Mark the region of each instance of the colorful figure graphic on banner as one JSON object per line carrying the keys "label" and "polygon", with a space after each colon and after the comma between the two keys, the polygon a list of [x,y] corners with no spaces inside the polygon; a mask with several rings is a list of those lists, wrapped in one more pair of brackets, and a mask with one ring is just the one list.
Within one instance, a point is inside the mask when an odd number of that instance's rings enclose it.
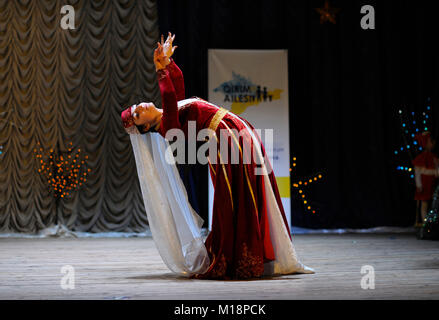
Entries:
{"label": "colorful figure graphic on banner", "polygon": [[221,85],[214,89],[214,92],[222,92],[224,95],[224,103],[231,103],[230,111],[240,116],[249,107],[258,105],[262,102],[269,102],[280,99],[280,95],[284,91],[280,89],[272,89],[262,85],[253,83],[252,81],[232,71],[232,80],[222,83]]}

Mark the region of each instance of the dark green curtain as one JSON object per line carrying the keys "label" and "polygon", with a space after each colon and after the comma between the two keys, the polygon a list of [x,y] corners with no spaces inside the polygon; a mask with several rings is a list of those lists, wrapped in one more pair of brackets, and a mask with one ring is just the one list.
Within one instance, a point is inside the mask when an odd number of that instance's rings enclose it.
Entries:
{"label": "dark green curtain", "polygon": [[[62,1],[50,0],[0,0],[0,144],[3,148],[0,157],[0,232],[34,232],[56,223],[62,223],[74,230],[95,232],[102,231],[143,231],[148,224],[140,192],[129,136],[124,132],[120,119],[120,111],[132,104],[141,101],[154,101],[158,106],[160,102],[152,56],[158,36],[156,3],[152,0],[114,0],[98,1],[78,0],[67,1],[76,11],[76,30],[65,30],[60,27]],[[49,194],[47,184],[37,172],[38,166],[33,151],[39,141],[44,150],[53,149],[55,153],[65,151],[69,142],[89,156],[86,166],[92,170],[85,186],[68,198],[57,200]]]}

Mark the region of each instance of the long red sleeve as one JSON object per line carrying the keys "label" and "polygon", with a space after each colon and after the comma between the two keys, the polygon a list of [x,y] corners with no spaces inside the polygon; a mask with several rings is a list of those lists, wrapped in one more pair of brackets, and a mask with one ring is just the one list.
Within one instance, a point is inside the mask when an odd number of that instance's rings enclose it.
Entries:
{"label": "long red sleeve", "polygon": [[173,59],[171,59],[171,61],[166,68],[169,72],[170,77],[174,87],[176,93],[177,101],[184,100],[185,98],[185,92],[184,79],[182,71],[180,69],[175,63]]}
{"label": "long red sleeve", "polygon": [[164,132],[174,128],[181,128],[178,115],[178,108],[176,92],[170,77],[168,70],[162,69],[157,72],[158,79],[162,100],[163,113],[162,120],[162,125]]}

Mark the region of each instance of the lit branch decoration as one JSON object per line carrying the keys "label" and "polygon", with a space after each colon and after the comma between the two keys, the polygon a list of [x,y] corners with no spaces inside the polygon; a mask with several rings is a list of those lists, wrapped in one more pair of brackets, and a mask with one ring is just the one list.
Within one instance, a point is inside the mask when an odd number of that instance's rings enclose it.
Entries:
{"label": "lit branch decoration", "polygon": [[44,154],[43,148],[40,147],[40,143],[38,143],[38,149],[33,149],[39,164],[38,172],[43,176],[43,179],[48,183],[49,191],[56,198],[63,198],[69,196],[75,190],[80,188],[86,181],[87,175],[91,170],[86,168],[85,160],[88,159],[88,156],[81,157],[81,149],[78,149],[72,152],[72,143],[69,144],[68,152],[60,153],[60,155],[54,154],[53,149],[50,149],[49,153]]}
{"label": "lit branch decoration", "polygon": [[[430,122],[431,114],[430,98],[428,98],[428,104],[425,111],[422,114],[422,116],[417,116],[415,112],[411,112],[407,117],[408,111],[400,109],[398,113],[400,121],[403,140],[404,145],[393,152],[397,160],[396,170],[408,173],[413,180],[414,176],[414,169],[412,165],[412,161],[423,149],[418,143],[415,138],[416,134],[424,132],[429,130],[428,123]],[[399,158],[404,157],[404,160]]]}
{"label": "lit branch decoration", "polygon": [[[315,214],[316,212],[311,206],[309,202],[306,197],[305,193],[303,189],[309,185],[318,181],[322,179],[323,177],[322,173],[318,173],[311,176],[300,178],[292,183],[293,188],[296,192],[297,196],[302,200],[306,211]],[[293,160],[293,167],[296,168],[297,166],[296,162],[298,158],[294,157]],[[290,171],[292,171],[292,168],[290,168]]]}

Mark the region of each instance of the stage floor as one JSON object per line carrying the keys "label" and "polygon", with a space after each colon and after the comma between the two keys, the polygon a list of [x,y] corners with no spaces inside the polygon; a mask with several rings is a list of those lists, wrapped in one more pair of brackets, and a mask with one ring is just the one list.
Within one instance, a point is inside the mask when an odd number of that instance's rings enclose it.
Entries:
{"label": "stage floor", "polygon": [[[200,299],[405,299],[439,299],[439,242],[417,240],[414,235],[400,234],[378,234],[314,235],[294,235],[296,250],[303,263],[315,269],[317,274],[301,274],[247,281],[192,280],[178,277],[170,273],[162,261],[151,238],[84,238],[0,239],[0,299]],[[374,267],[375,289],[362,290],[361,281],[362,277],[361,268],[366,265]],[[66,276],[60,270],[65,264],[74,267],[75,289],[61,289],[61,279]]]}

